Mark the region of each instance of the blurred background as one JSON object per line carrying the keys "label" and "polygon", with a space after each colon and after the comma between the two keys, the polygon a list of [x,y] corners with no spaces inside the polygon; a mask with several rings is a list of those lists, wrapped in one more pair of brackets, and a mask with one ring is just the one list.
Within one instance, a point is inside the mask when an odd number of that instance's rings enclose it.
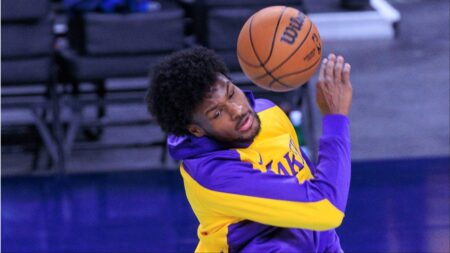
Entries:
{"label": "blurred background", "polygon": [[252,85],[240,70],[235,54],[237,37],[241,27],[250,16],[261,8],[273,5],[287,5],[305,12],[317,26],[323,41],[323,54],[334,53],[341,54],[352,64],[353,106],[350,114],[352,146],[352,180],[346,217],[338,231],[345,252],[450,252],[449,179],[449,2],[444,0],[159,0],[2,0],[1,8],[1,252],[193,252],[197,242],[196,230],[198,223],[187,201],[177,164],[166,152],[165,137],[146,110],[144,98],[150,67],[175,50],[201,45],[214,49],[225,61],[237,86],[254,91],[256,97],[264,97],[274,100],[289,116],[302,114],[301,121],[294,120],[304,149],[315,161],[321,132],[321,117],[315,105],[315,75],[309,83],[294,91],[286,93],[265,92]]}

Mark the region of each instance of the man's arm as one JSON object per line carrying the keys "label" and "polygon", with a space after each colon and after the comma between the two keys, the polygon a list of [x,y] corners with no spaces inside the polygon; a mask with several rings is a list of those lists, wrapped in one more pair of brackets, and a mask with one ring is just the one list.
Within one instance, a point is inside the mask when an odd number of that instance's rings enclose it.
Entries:
{"label": "man's arm", "polygon": [[347,117],[343,115],[336,115],[326,115],[323,119],[323,132],[319,142],[318,164],[313,172],[314,177],[313,181],[323,195],[330,200],[333,205],[343,212],[345,212],[346,205],[350,183],[351,165],[351,152],[349,132],[349,122]]}
{"label": "man's arm", "polygon": [[336,182],[326,191],[330,198],[335,200],[334,204],[341,210],[345,211],[350,182],[350,165],[351,167],[350,141],[347,115],[349,114],[352,98],[352,85],[350,79],[350,74],[351,66],[345,62],[343,57],[332,54],[323,60],[319,75],[319,79],[317,85],[317,103],[321,112],[324,116],[323,121],[323,133],[319,143],[319,156],[317,168],[314,174],[317,179],[324,178],[328,181]]}

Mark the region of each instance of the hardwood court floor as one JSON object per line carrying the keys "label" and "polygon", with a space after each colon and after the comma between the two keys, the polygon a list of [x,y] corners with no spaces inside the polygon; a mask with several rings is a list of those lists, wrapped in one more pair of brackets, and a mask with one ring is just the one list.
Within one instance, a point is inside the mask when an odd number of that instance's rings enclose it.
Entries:
{"label": "hardwood court floor", "polygon": [[[139,252],[193,252],[197,242],[196,235],[197,222],[186,199],[181,178],[177,170],[161,170],[147,171],[115,172],[82,174],[73,174],[63,178],[48,176],[35,177],[27,176],[3,178],[2,183],[2,232],[1,236],[2,252]],[[338,230],[344,250],[348,252],[449,252],[449,157],[439,158],[358,162],[353,163],[352,182],[346,216],[342,225]]]}

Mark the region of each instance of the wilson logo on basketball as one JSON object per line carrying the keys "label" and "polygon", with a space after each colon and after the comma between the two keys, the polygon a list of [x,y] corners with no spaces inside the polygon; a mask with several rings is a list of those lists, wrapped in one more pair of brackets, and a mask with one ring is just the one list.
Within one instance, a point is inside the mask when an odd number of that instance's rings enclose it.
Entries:
{"label": "wilson logo on basketball", "polygon": [[298,36],[298,31],[300,31],[302,26],[304,22],[304,14],[300,12],[299,11],[296,17],[291,17],[290,20],[289,24],[285,29],[281,37],[281,41],[282,41],[288,44],[293,44]]}

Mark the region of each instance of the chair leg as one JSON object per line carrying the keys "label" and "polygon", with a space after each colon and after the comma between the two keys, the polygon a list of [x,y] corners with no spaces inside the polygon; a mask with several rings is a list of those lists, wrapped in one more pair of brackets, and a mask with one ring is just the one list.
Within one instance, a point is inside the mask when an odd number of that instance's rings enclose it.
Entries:
{"label": "chair leg", "polygon": [[[96,90],[96,94],[98,98],[98,100],[96,104],[96,119],[94,119],[100,123],[103,118],[106,114],[106,105],[105,101],[106,91],[106,82],[105,80],[102,80],[95,82]],[[96,141],[100,139],[103,133],[103,126],[99,123],[98,126],[92,127],[88,129],[83,130],[83,133],[86,138],[91,141]]]}
{"label": "chair leg", "polygon": [[58,164],[59,159],[58,150],[58,145],[55,141],[46,124],[46,123],[36,110],[33,110],[32,113],[38,131],[46,148],[48,151],[51,158],[54,163],[54,164]]}
{"label": "chair leg", "polygon": [[64,153],[65,157],[69,157],[76,137],[79,131],[81,122],[82,114],[82,106],[79,100],[79,84],[76,80],[72,80],[72,86],[73,90],[69,102],[70,112],[70,116],[68,128],[64,137]]}
{"label": "chair leg", "polygon": [[100,80],[102,81],[97,82],[97,94],[99,98],[99,104],[97,109],[97,113],[98,119],[99,119],[103,118],[106,114],[106,106],[105,102],[106,90],[106,81],[104,80]]}
{"label": "chair leg", "polygon": [[58,92],[58,88],[56,80],[57,73],[55,68],[52,68],[51,73],[51,81],[50,86],[48,90],[49,92],[51,112],[51,121],[52,123],[51,127],[55,141],[56,146],[56,150],[58,159],[55,161],[54,166],[59,173],[64,174],[65,172],[65,159],[63,143],[64,138],[63,127],[61,119],[61,100]]}
{"label": "chair leg", "polygon": [[70,156],[71,151],[77,135],[79,131],[81,123],[82,113],[79,108],[76,108],[72,107],[71,117],[70,121],[65,137],[65,141],[64,153],[66,157]]}
{"label": "chair leg", "polygon": [[33,153],[32,163],[31,170],[34,171],[38,170],[40,167],[40,159],[42,151],[42,144],[40,136],[37,134],[34,139],[34,140],[36,144]]}
{"label": "chair leg", "polygon": [[[56,161],[52,160],[48,151],[45,144],[42,140],[42,137],[39,130],[37,129],[38,133],[36,136],[35,140],[36,144],[33,154],[32,163],[32,171],[50,170],[52,166],[56,164]],[[46,129],[51,129],[47,127],[49,125],[45,122],[48,122],[47,117],[48,108],[46,108],[41,112],[36,112],[39,116],[45,123]],[[49,130],[50,135],[51,134],[51,130]],[[57,144],[56,140],[55,139],[55,144]]]}
{"label": "chair leg", "polygon": [[37,168],[33,171],[40,171],[47,170],[51,169],[52,165],[54,165],[54,163],[49,155],[49,153],[44,149],[39,149],[36,154],[36,161],[34,163],[34,168]]}

